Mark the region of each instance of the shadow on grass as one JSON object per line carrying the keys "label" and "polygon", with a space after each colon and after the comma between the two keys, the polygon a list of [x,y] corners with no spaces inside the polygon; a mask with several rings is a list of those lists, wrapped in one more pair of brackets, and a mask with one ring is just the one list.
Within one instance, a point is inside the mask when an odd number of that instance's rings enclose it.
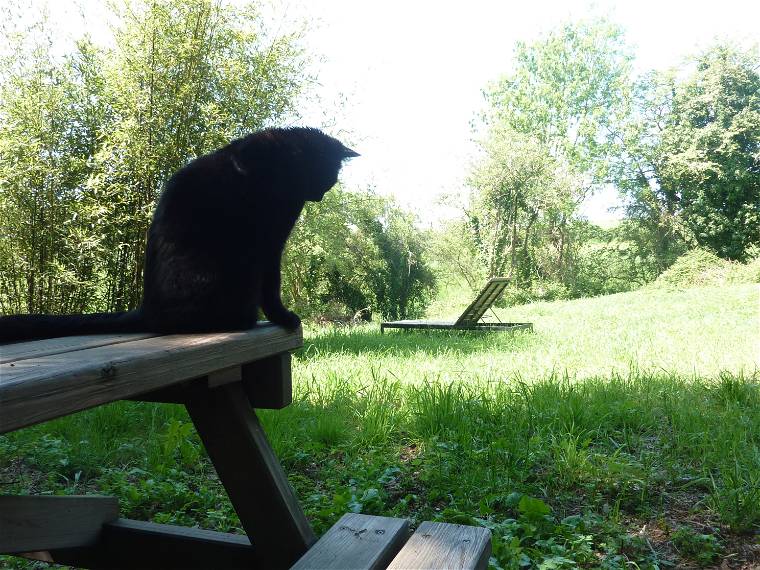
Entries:
{"label": "shadow on grass", "polygon": [[303,349],[296,353],[299,358],[312,359],[330,354],[366,354],[407,356],[421,352],[436,355],[443,353],[464,355],[492,350],[505,351],[521,351],[534,348],[543,341],[540,333],[524,331],[502,331],[412,330],[386,331],[384,335],[376,328],[364,326],[351,328],[326,328],[306,335]]}

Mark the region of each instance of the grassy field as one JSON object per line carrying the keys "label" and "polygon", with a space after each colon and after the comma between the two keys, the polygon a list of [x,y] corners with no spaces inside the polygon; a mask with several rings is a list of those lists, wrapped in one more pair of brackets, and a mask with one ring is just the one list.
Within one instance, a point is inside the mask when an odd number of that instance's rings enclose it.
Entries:
{"label": "grassy field", "polygon": [[[321,533],[347,511],[483,525],[494,532],[493,568],[652,568],[714,566],[753,568],[760,563],[760,289],[756,284],[675,291],[651,290],[565,302],[541,303],[497,311],[502,320],[533,321],[535,333],[498,334],[378,332],[377,327],[307,329],[305,347],[294,355],[295,403],[285,410],[261,413],[265,426],[316,531]],[[120,497],[123,515],[226,531],[240,528],[182,407],[123,402],[0,437],[0,492],[109,493]],[[462,307],[449,304],[449,315],[439,305],[432,308],[436,317],[454,316]],[[0,558],[0,566],[23,567],[24,563]]]}

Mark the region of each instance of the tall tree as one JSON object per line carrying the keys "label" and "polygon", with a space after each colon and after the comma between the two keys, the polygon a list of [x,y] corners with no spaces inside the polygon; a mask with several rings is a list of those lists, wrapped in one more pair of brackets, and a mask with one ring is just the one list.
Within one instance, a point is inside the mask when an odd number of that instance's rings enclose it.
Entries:
{"label": "tall tree", "polygon": [[534,138],[547,147],[554,156],[563,157],[573,169],[585,175],[587,186],[606,181],[606,161],[610,148],[610,138],[619,114],[625,113],[630,95],[630,64],[632,57],[623,37],[622,28],[602,19],[569,23],[547,34],[544,38],[532,43],[518,42],[515,51],[515,70],[492,85],[486,92],[489,109],[485,116],[487,125],[501,125]]}
{"label": "tall tree", "polygon": [[420,316],[433,291],[434,277],[424,257],[425,235],[416,226],[414,217],[400,209],[391,199],[375,195],[368,191],[349,192],[339,186],[326,194],[321,202],[307,204],[288,243],[283,264],[283,294],[303,315],[336,312],[348,317],[365,308],[391,319]]}
{"label": "tall tree", "polygon": [[568,256],[567,236],[563,229],[574,208],[580,184],[569,172],[566,164],[552,156],[548,148],[537,140],[509,129],[490,132],[490,136],[483,144],[484,156],[470,176],[469,184],[474,190],[469,208],[466,212],[469,227],[488,276],[508,275],[514,277],[519,284],[526,284],[535,279],[562,279]]}
{"label": "tall tree", "polygon": [[525,284],[535,279],[567,280],[571,274],[573,245],[572,219],[584,197],[607,178],[606,166],[616,114],[626,109],[629,96],[629,65],[631,59],[619,28],[604,20],[566,24],[532,44],[518,43],[515,52],[515,69],[486,90],[488,108],[484,117],[486,132],[482,145],[483,157],[472,173],[470,184],[474,191],[468,216],[475,240],[491,275],[508,272]]}
{"label": "tall tree", "polygon": [[32,28],[32,35],[4,33],[12,50],[0,64],[0,310],[7,312],[76,312],[87,308],[95,297],[99,241],[92,231],[94,211],[81,202],[82,184],[91,171],[90,160],[97,136],[92,127],[96,117],[87,97],[89,85],[84,73],[92,68],[85,44],[79,58],[61,62],[51,56],[52,35],[42,22]]}
{"label": "tall tree", "polygon": [[742,51],[718,44],[693,59],[693,72],[680,82],[674,71],[649,74],[638,84],[637,111],[620,132],[619,157],[615,165],[615,179],[629,200],[629,214],[651,226],[659,252],[667,263],[673,260],[673,251],[680,252],[679,243],[703,246],[724,258],[744,260],[750,245],[760,245],[760,73],[760,62],[756,50]]}

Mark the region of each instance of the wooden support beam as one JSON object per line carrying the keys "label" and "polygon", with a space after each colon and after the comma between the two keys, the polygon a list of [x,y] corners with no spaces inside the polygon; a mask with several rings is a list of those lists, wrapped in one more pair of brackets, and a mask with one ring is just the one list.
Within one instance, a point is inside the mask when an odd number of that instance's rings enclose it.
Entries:
{"label": "wooden support beam", "polygon": [[231,569],[246,569],[263,568],[258,562],[254,549],[246,536],[125,519],[119,519],[104,526],[101,539],[90,548],[67,549],[35,554],[47,554],[49,558],[29,557],[73,566],[106,570],[127,569],[172,569],[181,570],[218,568]]}
{"label": "wooden support beam", "polygon": [[244,388],[252,407],[266,409],[282,409],[292,403],[292,389],[291,354],[286,352],[243,365],[242,374]]}
{"label": "wooden support beam", "polygon": [[118,517],[118,501],[115,497],[95,496],[5,496],[0,496],[0,553],[10,554],[86,545],[96,541],[105,522],[112,521]]}
{"label": "wooden support beam", "polygon": [[316,540],[313,532],[251,406],[241,383],[233,383],[213,389],[197,389],[186,401],[187,409],[247,534],[256,548],[260,561],[268,568],[287,568],[297,561]]}
{"label": "wooden support beam", "polygon": [[126,399],[131,401],[178,404],[184,404],[188,390],[194,381],[190,380],[181,383],[148,392],[132,397]]}
{"label": "wooden support beam", "polygon": [[205,383],[210,388],[216,388],[234,382],[242,381],[245,391],[252,407],[266,409],[281,409],[292,403],[291,354],[286,352],[239,366],[234,366],[210,374],[206,377],[188,381],[142,394],[128,399],[135,401],[184,404],[194,389],[196,383]]}
{"label": "wooden support beam", "polygon": [[233,382],[238,382],[242,380],[242,366],[234,366],[210,373],[207,378],[207,384],[209,388],[214,388]]}
{"label": "wooden support beam", "polygon": [[312,570],[329,568],[333,569],[376,570],[385,569],[409,537],[408,521],[404,519],[347,513],[329,530],[320,539],[290,570]]}
{"label": "wooden support beam", "polygon": [[461,570],[486,570],[491,553],[491,532],[484,528],[445,523],[423,522],[387,568],[391,570],[404,570],[408,569],[425,570],[452,569]]}

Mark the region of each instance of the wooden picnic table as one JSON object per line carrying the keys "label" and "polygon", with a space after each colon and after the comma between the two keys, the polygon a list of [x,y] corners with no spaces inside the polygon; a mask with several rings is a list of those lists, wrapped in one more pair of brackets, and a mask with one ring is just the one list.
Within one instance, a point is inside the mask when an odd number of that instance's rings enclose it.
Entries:
{"label": "wooden picnic table", "polygon": [[292,403],[290,351],[303,346],[301,329],[291,332],[265,323],[246,332],[163,336],[144,334],[68,337],[0,346],[0,434],[12,431],[119,400],[134,400],[184,404],[247,535],[239,535],[119,518],[117,498],[100,496],[0,496],[0,554],[13,554],[39,560],[89,568],[191,569],[196,568],[265,568],[382,570],[435,569],[485,570],[492,548],[488,529],[426,521],[410,536],[407,519],[347,513],[318,542],[254,412],[254,408],[280,409]]}
{"label": "wooden picnic table", "polygon": [[20,554],[32,558],[84,567],[111,568],[288,568],[317,540],[254,412],[254,408],[280,409],[290,404],[292,395],[290,352],[302,346],[302,330],[290,331],[263,323],[248,331],[223,333],[161,336],[148,334],[82,336],[0,345],[0,434],[119,400],[134,400],[177,403],[185,405],[247,535],[236,535],[118,518],[118,501],[112,497],[0,496],[0,553]]}

